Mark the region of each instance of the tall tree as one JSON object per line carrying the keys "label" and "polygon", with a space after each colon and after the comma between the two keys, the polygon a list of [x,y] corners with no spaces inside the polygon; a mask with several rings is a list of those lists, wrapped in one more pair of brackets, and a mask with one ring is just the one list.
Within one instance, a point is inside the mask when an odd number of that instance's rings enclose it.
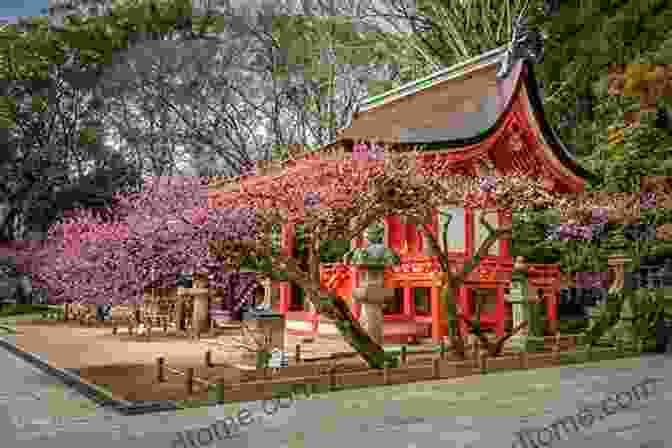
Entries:
{"label": "tall tree", "polygon": [[76,52],[68,49],[69,42],[49,31],[45,17],[28,23],[3,28],[0,48],[3,63],[0,68],[2,83],[1,113],[3,128],[0,138],[3,150],[0,165],[5,182],[0,186],[1,198],[6,210],[0,221],[0,231],[4,240],[25,238],[28,231],[46,232],[48,225],[66,209],[79,205],[104,206],[112,199],[111,193],[121,188],[133,187],[139,180],[130,163],[107,146],[100,125],[101,114],[99,98],[96,94],[96,77],[81,60]]}

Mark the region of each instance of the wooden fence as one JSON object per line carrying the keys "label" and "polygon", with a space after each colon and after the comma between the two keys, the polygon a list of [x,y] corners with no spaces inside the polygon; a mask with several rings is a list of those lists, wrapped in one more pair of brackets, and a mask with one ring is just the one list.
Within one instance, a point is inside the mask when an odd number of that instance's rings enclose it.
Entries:
{"label": "wooden fence", "polygon": [[[553,344],[550,352],[534,353],[523,352],[494,357],[490,357],[475,343],[470,359],[459,361],[445,359],[446,351],[426,350],[419,352],[408,352],[402,347],[399,368],[372,369],[359,365],[338,365],[338,360],[359,354],[341,354],[321,360],[329,360],[326,364],[300,361],[300,346],[294,356],[298,363],[281,369],[259,369],[246,373],[243,381],[236,383],[227,383],[227,378],[218,377],[207,380],[195,377],[193,367],[184,372],[167,367],[163,358],[157,358],[157,382],[165,381],[165,371],[184,376],[187,394],[193,394],[195,382],[206,388],[215,388],[218,401],[236,401],[270,399],[277,395],[278,390],[284,391],[312,385],[335,389],[345,387],[360,387],[378,385],[404,384],[412,382],[456,378],[486,373],[490,371],[499,370],[533,369],[564,364],[562,358],[568,356],[580,362],[595,360],[610,359],[622,356],[626,351],[625,345],[620,341],[616,347],[604,348],[591,348],[575,350],[576,337],[565,338],[551,337]],[[432,359],[417,363],[408,360],[418,354],[425,355],[432,355]],[[211,367],[211,351],[205,353],[205,365]],[[632,353],[637,353],[637,348],[632,347]]]}

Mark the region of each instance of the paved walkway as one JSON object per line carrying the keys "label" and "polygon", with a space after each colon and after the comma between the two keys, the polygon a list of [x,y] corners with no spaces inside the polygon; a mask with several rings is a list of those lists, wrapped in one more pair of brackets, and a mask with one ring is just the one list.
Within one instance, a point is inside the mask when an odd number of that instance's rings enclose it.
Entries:
{"label": "paved walkway", "polygon": [[[265,416],[260,403],[247,403],[239,406],[251,413],[253,422],[232,439],[207,444],[207,432],[197,430],[214,424],[225,416],[236,415],[239,405],[179,412],[129,417],[107,415],[89,402],[7,352],[0,350],[0,370],[4,379],[0,384],[0,445],[15,448],[35,448],[61,446],[108,448],[129,447],[158,448],[241,447],[319,448],[367,446],[441,448],[451,447],[498,448],[512,446],[516,430],[549,426],[555,419],[575,414],[581,406],[597,403],[610,393],[626,391],[647,377],[659,379],[650,398],[597,422],[588,429],[567,435],[567,440],[554,441],[549,444],[530,444],[529,448],[584,446],[618,448],[664,448],[662,441],[669,438],[669,421],[672,393],[672,380],[663,381],[666,373],[672,371],[672,360],[661,356],[603,362],[586,367],[570,367],[474,377],[459,384],[444,381],[353,391],[334,392],[327,397],[297,398],[294,404],[272,416]],[[176,431],[193,430],[193,444],[180,444]],[[77,415],[76,408],[84,418],[49,419],[49,415],[67,415],[65,406],[59,399],[70,404],[69,415]]]}

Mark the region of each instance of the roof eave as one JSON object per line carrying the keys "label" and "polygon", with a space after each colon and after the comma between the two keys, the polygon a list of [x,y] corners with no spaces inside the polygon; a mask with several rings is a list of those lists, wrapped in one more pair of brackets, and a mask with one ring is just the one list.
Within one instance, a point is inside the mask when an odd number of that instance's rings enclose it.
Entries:
{"label": "roof eave", "polygon": [[457,79],[477,70],[499,63],[508,48],[504,46],[487,52],[462,62],[436,72],[428,76],[405,84],[401,86],[383,93],[366,99],[359,103],[357,110],[361,113],[399,99],[415,94],[436,84],[449,80]]}

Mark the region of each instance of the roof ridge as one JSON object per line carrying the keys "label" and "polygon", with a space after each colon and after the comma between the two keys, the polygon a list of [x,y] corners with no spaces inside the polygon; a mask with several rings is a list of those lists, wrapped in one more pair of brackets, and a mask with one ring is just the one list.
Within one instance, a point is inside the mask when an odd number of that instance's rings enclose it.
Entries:
{"label": "roof ridge", "polygon": [[423,77],[377,95],[367,98],[359,103],[357,110],[363,112],[370,109],[416,93],[440,82],[461,77],[475,70],[498,63],[505,53],[508,47],[503,46],[486,52]]}

